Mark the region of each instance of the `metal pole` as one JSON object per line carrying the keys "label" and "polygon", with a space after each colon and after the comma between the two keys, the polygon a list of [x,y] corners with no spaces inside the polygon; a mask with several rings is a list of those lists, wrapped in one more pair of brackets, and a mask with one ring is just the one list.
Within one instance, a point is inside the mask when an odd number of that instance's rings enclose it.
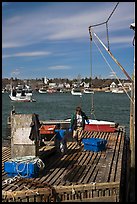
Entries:
{"label": "metal pole", "polygon": [[99,41],[103,46],[105,49],[116,63],[121,69],[123,72],[132,83],[133,80],[131,78],[122,66],[116,59],[108,49],[99,38],[93,31],[94,36],[99,40]]}

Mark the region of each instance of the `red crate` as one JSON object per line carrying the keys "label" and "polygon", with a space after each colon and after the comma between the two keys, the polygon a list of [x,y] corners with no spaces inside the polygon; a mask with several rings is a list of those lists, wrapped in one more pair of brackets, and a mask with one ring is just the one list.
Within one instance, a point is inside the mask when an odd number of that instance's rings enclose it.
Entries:
{"label": "red crate", "polygon": [[40,130],[40,134],[54,134],[55,133],[56,125],[42,125],[39,130]]}

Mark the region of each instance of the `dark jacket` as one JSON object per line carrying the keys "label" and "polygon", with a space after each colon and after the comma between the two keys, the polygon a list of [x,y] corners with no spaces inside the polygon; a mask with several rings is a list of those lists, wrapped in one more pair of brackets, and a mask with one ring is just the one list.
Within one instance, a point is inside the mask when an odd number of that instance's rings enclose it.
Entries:
{"label": "dark jacket", "polygon": [[[72,130],[76,130],[77,126],[77,124],[76,113],[73,113],[71,119],[70,127]],[[84,112],[82,111],[81,110],[82,122],[82,127],[84,130],[85,124],[85,120],[88,120],[88,118]]]}
{"label": "dark jacket", "polygon": [[40,140],[39,129],[41,125],[38,118],[38,115],[34,113],[32,116],[32,121],[30,125],[31,129],[30,135],[29,136],[29,140],[30,138],[33,142],[33,139],[35,141],[39,141]]}

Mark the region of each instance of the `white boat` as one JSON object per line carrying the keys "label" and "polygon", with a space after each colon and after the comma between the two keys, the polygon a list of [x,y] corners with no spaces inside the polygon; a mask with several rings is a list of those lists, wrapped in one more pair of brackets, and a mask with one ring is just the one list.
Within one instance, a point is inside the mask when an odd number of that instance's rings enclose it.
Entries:
{"label": "white boat", "polygon": [[82,95],[82,91],[81,90],[76,88],[72,88],[71,93],[73,95],[83,96]]}
{"label": "white boat", "polygon": [[22,91],[21,95],[19,92],[17,95],[17,91],[15,89],[11,89],[11,92],[9,96],[11,100],[11,101],[22,102],[35,102],[36,100],[31,98],[33,97],[30,95],[26,95],[25,92],[26,91]]}
{"label": "white boat", "polygon": [[94,91],[90,89],[84,89],[84,91],[83,92],[87,94],[94,94]]}
{"label": "white boat", "polygon": [[41,88],[37,91],[40,93],[45,93],[43,94],[47,93],[47,89]]}
{"label": "white boat", "polygon": [[[113,132],[117,131],[117,129],[119,124],[114,122],[109,121],[97,120],[89,119],[89,125],[86,120],[85,122],[85,126],[84,131],[89,131],[104,132]],[[69,123],[71,122],[71,119],[66,119],[65,121]]]}
{"label": "white boat", "polygon": [[113,90],[110,92],[115,93],[124,93],[124,90],[122,89],[117,89],[119,88],[115,89],[111,89]]}

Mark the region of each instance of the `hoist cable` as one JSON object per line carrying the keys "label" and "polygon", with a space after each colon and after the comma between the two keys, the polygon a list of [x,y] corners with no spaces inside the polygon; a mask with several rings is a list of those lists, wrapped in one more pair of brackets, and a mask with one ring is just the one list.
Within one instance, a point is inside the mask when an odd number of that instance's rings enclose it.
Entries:
{"label": "hoist cable", "polygon": [[90,26],[89,27],[89,31],[91,27],[94,27],[99,26],[105,24],[106,24],[107,40],[108,46],[108,50],[110,50],[109,41],[108,27],[108,22],[116,9],[119,3],[120,2],[118,2],[109,16],[106,21],[101,23]]}
{"label": "hoist cable", "polygon": [[116,9],[119,3],[120,2],[118,2],[113,10],[109,16],[106,22],[106,28],[107,36],[108,50],[110,50],[109,41],[108,27],[108,22],[110,19],[112,15]]}
{"label": "hoist cable", "polygon": [[109,16],[106,22],[107,24],[109,20],[116,9],[119,3],[120,2],[118,2],[113,10]]}
{"label": "hoist cable", "polygon": [[[115,73],[113,69],[108,62],[100,49],[94,40],[93,38],[93,41],[100,52],[105,61],[111,70],[114,74],[120,84],[121,84],[120,80],[119,79]],[[129,95],[123,85],[122,87],[123,89],[132,103],[134,104],[134,102]]]}

